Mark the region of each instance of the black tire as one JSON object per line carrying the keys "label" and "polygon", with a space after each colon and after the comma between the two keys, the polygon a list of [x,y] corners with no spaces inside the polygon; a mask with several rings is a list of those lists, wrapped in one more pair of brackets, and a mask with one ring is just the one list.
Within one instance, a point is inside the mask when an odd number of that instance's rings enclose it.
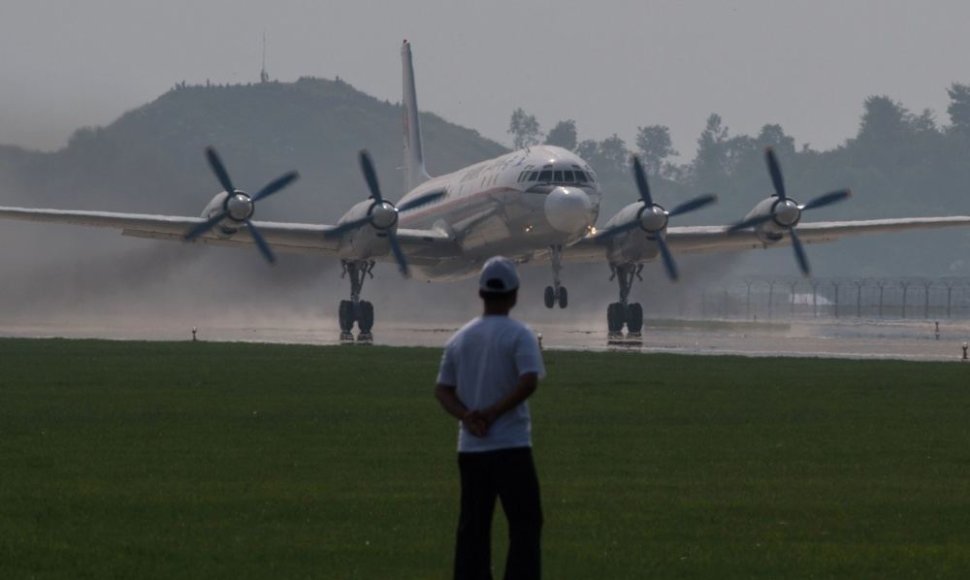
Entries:
{"label": "black tire", "polygon": [[628,332],[634,334],[640,334],[643,326],[643,310],[640,303],[633,303],[628,306],[628,308],[626,320]]}
{"label": "black tire", "polygon": [[619,303],[610,303],[607,311],[608,325],[608,329],[609,333],[613,334],[621,332],[624,323],[623,306]]}
{"label": "black tire", "polygon": [[558,303],[559,307],[562,309],[566,308],[568,304],[568,295],[567,290],[564,286],[559,288]]}
{"label": "black tire", "polygon": [[355,321],[354,314],[354,306],[352,302],[348,300],[342,300],[340,303],[338,312],[340,329],[344,333],[350,332],[352,329]]}
{"label": "black tire", "polygon": [[545,306],[550,309],[553,308],[556,299],[555,292],[552,286],[547,286],[545,289],[544,298]]}
{"label": "black tire", "polygon": [[374,321],[374,309],[372,303],[365,301],[358,302],[358,311],[357,322],[359,330],[364,333],[370,333],[373,327]]}

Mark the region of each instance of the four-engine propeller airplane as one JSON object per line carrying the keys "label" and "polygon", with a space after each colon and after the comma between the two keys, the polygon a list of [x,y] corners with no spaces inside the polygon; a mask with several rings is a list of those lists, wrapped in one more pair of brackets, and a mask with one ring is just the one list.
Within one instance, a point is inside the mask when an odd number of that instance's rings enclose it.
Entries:
{"label": "four-engine propeller airplane", "polygon": [[545,306],[566,308],[569,295],[561,280],[562,262],[607,262],[619,286],[619,301],[609,305],[607,316],[610,337],[622,336],[624,325],[630,337],[639,337],[643,323],[642,305],[629,302],[629,293],[645,262],[661,257],[667,276],[676,281],[679,272],[671,252],[722,252],[791,244],[800,270],[807,276],[811,269],[802,243],[828,242],[847,235],[970,225],[970,216],[959,216],[801,223],[802,212],[848,198],[849,190],[834,191],[802,204],[788,196],[778,161],[770,148],[765,154],[775,193],[759,202],[741,222],[726,226],[669,226],[669,219],[714,203],[715,195],[703,195],[667,210],[654,202],[640,161],[633,158],[633,173],[641,198],[623,208],[600,228],[595,227],[602,193],[594,170],[573,152],[554,146],[533,146],[438,177],[430,177],[425,168],[410,46],[406,40],[402,46],[404,141],[407,193],[395,206],[382,195],[370,156],[362,150],[359,161],[371,196],[353,206],[333,225],[253,221],[256,205],[297,179],[295,171],[275,179],[252,196],[236,188],[218,154],[211,148],[205,153],[222,189],[205,207],[200,217],[191,217],[92,211],[0,207],[0,218],[120,229],[123,235],[234,246],[254,245],[272,263],[276,251],[322,254],[339,258],[350,283],[350,299],[339,303],[340,338],[353,341],[353,325],[359,326],[358,340],[370,341],[374,318],[373,304],[361,299],[363,284],[377,262],[396,262],[401,274],[431,281],[457,279],[473,275],[487,258],[500,253],[521,263],[550,262],[554,281],[545,290]]}

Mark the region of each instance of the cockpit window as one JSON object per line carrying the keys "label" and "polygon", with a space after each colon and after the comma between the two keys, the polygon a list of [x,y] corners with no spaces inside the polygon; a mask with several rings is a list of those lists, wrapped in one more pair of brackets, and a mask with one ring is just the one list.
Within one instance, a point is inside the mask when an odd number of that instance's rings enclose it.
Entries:
{"label": "cockpit window", "polygon": [[538,180],[539,172],[537,171],[533,171],[529,177],[528,181],[536,181]]}
{"label": "cockpit window", "polygon": [[562,171],[556,170],[553,175],[553,181],[559,183],[557,182],[562,182],[563,178],[562,177]]}
{"label": "cockpit window", "polygon": [[552,170],[543,170],[539,173],[538,180],[540,182],[548,182],[552,180]]}
{"label": "cockpit window", "polygon": [[564,181],[568,183],[572,183],[576,181],[574,178],[573,171],[569,170],[565,170],[563,174]]}
{"label": "cockpit window", "polygon": [[575,173],[576,181],[579,183],[587,183],[587,180],[586,176],[583,171],[578,171],[578,169]]}

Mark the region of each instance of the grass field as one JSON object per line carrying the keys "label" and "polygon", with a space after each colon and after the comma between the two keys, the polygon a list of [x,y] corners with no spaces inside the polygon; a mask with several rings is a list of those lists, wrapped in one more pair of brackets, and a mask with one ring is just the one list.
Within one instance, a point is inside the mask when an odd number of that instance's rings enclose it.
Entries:
{"label": "grass field", "polygon": [[[448,578],[459,489],[454,454],[456,425],[439,410],[431,392],[439,351],[426,349],[0,339],[0,578]],[[701,357],[612,353],[547,352],[548,377],[532,401],[536,459],[543,488],[545,578],[970,578],[970,364]],[[496,517],[495,562],[502,566],[504,521]]]}

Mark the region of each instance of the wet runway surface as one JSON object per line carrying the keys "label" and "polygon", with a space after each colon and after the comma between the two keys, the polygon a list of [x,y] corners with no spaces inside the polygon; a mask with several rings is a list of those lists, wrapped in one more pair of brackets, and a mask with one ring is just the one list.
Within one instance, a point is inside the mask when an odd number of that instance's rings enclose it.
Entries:
{"label": "wet runway surface", "polygon": [[[938,338],[933,321],[793,321],[763,322],[685,320],[647,320],[640,345],[609,346],[605,329],[589,328],[562,323],[541,323],[532,326],[541,335],[544,348],[595,351],[618,350],[637,352],[707,355],[778,356],[958,361],[962,358],[964,342],[970,341],[970,321],[941,321]],[[177,321],[153,322],[146,327],[128,320],[102,321],[95,323],[84,321],[49,323],[0,322],[0,335],[8,337],[32,337],[97,338],[117,340],[192,340],[192,325]],[[339,343],[336,321],[320,320],[295,320],[284,323],[204,324],[197,326],[198,340],[334,345]],[[460,323],[431,325],[393,323],[375,327],[374,345],[441,347]]]}

